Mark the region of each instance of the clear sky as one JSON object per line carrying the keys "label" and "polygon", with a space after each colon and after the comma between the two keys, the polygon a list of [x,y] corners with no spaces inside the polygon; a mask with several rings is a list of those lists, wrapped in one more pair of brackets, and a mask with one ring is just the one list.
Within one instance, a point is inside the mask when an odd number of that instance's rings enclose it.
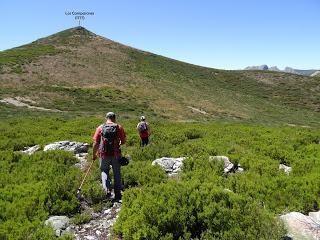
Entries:
{"label": "clear sky", "polygon": [[65,11],[94,11],[96,15],[87,17],[82,25],[95,33],[130,46],[194,64],[223,69],[240,69],[250,65],[268,64],[270,66],[276,65],[281,68],[288,66],[300,69],[320,68],[320,0],[171,0],[38,0],[0,0],[1,19],[0,26],[0,51],[28,43],[34,40],[77,25],[77,21],[72,17],[65,15]]}

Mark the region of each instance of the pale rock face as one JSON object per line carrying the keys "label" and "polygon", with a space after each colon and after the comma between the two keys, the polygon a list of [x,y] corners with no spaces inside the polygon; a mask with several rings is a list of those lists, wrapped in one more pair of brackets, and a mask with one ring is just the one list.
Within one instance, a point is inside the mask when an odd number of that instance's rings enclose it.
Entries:
{"label": "pale rock face", "polygon": [[89,145],[88,143],[73,142],[67,141],[59,141],[61,142],[56,142],[45,146],[44,149],[44,151],[57,150],[62,150],[67,151],[75,153],[73,154],[85,153],[88,151]]}
{"label": "pale rock face", "polygon": [[183,160],[185,160],[185,158],[183,157],[178,158],[174,158],[162,157],[162,158],[154,160],[152,163],[152,165],[158,165],[166,171],[166,174],[167,172],[169,176],[177,175],[181,170],[181,168],[183,164]]}
{"label": "pale rock face", "polygon": [[39,146],[41,145],[36,145],[28,148],[24,148],[26,149],[21,152],[29,155],[31,155],[37,151],[39,151],[41,147]]}
{"label": "pale rock face", "polygon": [[57,237],[62,236],[65,232],[69,230],[68,227],[69,227],[70,219],[66,216],[52,216],[47,220],[45,221],[45,225],[47,225],[51,226],[54,230],[56,234]]}
{"label": "pale rock face", "polygon": [[290,167],[284,164],[280,164],[279,166],[279,170],[283,170],[288,176],[292,170],[292,167]]}
{"label": "pale rock face", "polygon": [[[309,216],[311,219],[319,224],[319,227],[320,228],[320,215],[320,211],[316,212],[309,212]],[[320,229],[319,228],[319,234],[320,233]]]}
{"label": "pale rock face", "polygon": [[309,213],[309,216],[303,215],[302,213],[296,212],[291,212],[287,214],[280,216],[280,218],[284,223],[287,228],[288,232],[287,236],[295,240],[319,240],[320,238],[320,221],[319,223],[320,215],[320,210],[319,212],[315,212]]}

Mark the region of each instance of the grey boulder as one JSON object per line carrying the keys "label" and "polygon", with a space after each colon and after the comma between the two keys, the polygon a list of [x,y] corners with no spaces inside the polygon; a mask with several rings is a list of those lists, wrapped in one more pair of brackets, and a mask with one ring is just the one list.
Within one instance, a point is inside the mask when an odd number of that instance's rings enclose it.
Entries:
{"label": "grey boulder", "polygon": [[64,233],[69,231],[69,229],[70,219],[66,216],[52,216],[47,220],[45,221],[45,225],[51,226],[54,230],[57,237],[62,236]]}
{"label": "grey boulder", "polygon": [[176,158],[162,157],[162,158],[154,160],[152,163],[152,165],[158,165],[165,170],[165,171],[169,176],[176,175],[180,172],[183,164],[183,162],[185,159],[185,157]]}
{"label": "grey boulder", "polygon": [[241,166],[240,164],[236,165],[231,162],[227,156],[209,156],[209,161],[223,161],[224,163],[224,174],[228,174],[232,172],[236,172],[240,173],[244,172],[244,170]]}
{"label": "grey boulder", "polygon": [[57,142],[50,144],[49,144],[44,147],[44,151],[57,150],[62,150],[72,152],[75,154],[88,152],[89,146],[89,144],[87,143],[76,142],[66,141],[59,141],[61,142]]}
{"label": "grey boulder", "polygon": [[279,164],[279,170],[283,170],[288,176],[292,170],[292,168],[284,164]]}
{"label": "grey boulder", "polygon": [[35,145],[31,147],[26,147],[25,150],[21,151],[21,152],[26,154],[31,155],[37,151],[39,151],[41,147],[39,146],[41,145]]}
{"label": "grey boulder", "polygon": [[302,239],[311,240],[319,240],[320,238],[320,211],[318,212],[310,212],[308,216],[298,212],[291,212],[284,215],[280,216],[280,218],[284,223],[287,228],[288,232],[287,237],[288,237],[295,240],[295,239],[304,240]]}

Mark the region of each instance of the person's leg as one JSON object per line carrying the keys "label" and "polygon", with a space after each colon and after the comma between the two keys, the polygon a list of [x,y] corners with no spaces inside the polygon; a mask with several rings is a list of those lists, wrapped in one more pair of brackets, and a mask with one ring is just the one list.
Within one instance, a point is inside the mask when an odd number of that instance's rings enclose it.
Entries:
{"label": "person's leg", "polygon": [[101,176],[103,189],[104,189],[106,193],[110,192],[111,188],[111,183],[109,174],[110,166],[110,160],[111,159],[107,158],[100,159],[100,164]]}
{"label": "person's leg", "polygon": [[142,147],[148,145],[149,141],[148,137],[144,138],[142,138],[141,141],[141,145]]}
{"label": "person's leg", "polygon": [[113,157],[112,160],[111,164],[112,166],[114,178],[114,187],[115,199],[117,200],[121,200],[121,190],[122,186],[121,181],[121,167],[119,161],[119,157]]}

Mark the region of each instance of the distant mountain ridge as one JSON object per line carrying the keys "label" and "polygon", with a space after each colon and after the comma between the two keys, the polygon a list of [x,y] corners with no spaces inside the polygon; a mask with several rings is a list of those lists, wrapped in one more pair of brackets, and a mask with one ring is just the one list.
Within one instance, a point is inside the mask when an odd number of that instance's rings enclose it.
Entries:
{"label": "distant mountain ridge", "polygon": [[[317,71],[318,72],[320,71],[316,69],[312,69],[304,70],[296,69],[289,67],[285,67],[285,69],[281,70],[276,66],[270,67],[268,67],[268,65],[263,64],[265,65],[255,66],[249,66],[244,69],[245,70],[259,70],[270,71],[274,71],[290,73],[302,75],[309,76],[316,76],[314,75]],[[317,73],[316,75],[318,75]]]}

